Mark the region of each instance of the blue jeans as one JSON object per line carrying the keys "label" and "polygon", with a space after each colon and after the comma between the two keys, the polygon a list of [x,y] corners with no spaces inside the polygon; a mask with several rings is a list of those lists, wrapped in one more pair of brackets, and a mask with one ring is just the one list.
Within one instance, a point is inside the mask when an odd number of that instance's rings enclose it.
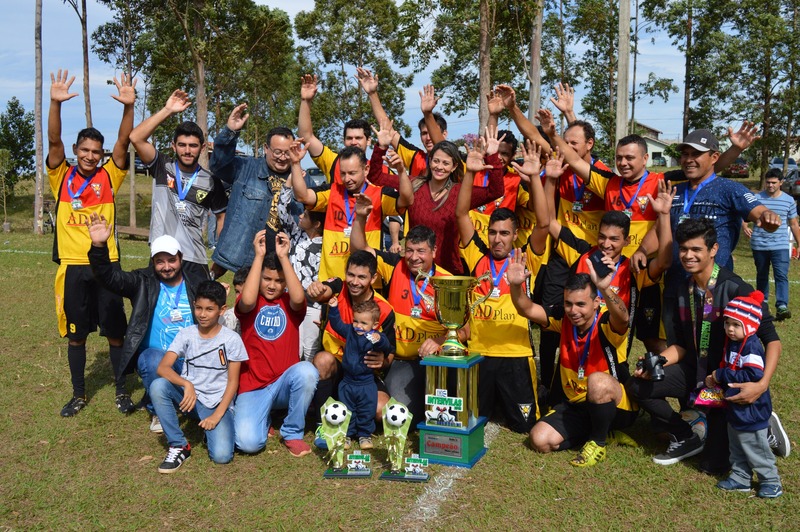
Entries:
{"label": "blue jeans", "polygon": [[[175,385],[163,378],[156,378],[149,389],[152,402],[161,423],[166,438],[170,447],[182,447],[186,445],[187,441],[180,427],[177,408],[183,398],[184,392],[182,387]],[[234,446],[234,423],[232,410],[228,409],[214,429],[205,431],[209,456],[212,461],[219,464],[229,463],[233,458]],[[197,400],[193,410],[186,414],[194,419],[202,420],[212,415],[216,408],[209,408]]]}
{"label": "blue jeans", "polygon": [[235,436],[236,448],[245,453],[255,453],[264,448],[267,441],[271,409],[288,408],[288,412],[280,431],[282,437],[286,440],[302,439],[305,427],[305,416],[313,397],[319,377],[318,371],[310,362],[300,361],[289,368],[274,382],[262,388],[238,394],[235,406]]}
{"label": "blue jeans", "polygon": [[788,248],[772,250],[753,250],[753,256],[757,272],[756,279],[757,289],[763,293],[765,297],[765,302],[769,297],[769,268],[771,262],[775,281],[776,293],[776,308],[784,307],[788,306],[789,293],[788,272],[789,274],[790,254]]}
{"label": "blue jeans", "polygon": [[[147,348],[140,353],[137,362],[137,371],[142,381],[145,392],[145,399],[144,400],[147,411],[151,414],[155,413],[149,393],[150,387],[154,381],[158,378],[157,370],[158,366],[166,351],[156,348]],[[173,365],[173,369],[176,373],[181,374],[183,363],[183,359],[179,358]]]}

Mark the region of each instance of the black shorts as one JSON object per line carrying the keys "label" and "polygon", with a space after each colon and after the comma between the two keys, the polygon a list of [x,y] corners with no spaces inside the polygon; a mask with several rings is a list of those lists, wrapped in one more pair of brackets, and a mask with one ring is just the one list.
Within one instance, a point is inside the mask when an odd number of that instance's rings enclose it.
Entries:
{"label": "black shorts", "polygon": [[649,338],[665,338],[661,321],[662,311],[661,284],[656,284],[645,288],[640,291],[638,305],[635,311],[635,324],[636,338],[642,341]]}
{"label": "black shorts", "polygon": [[182,273],[184,278],[188,280],[189,284],[196,290],[196,289],[202,281],[210,280],[209,270],[207,264],[196,263],[187,261],[182,261]]}
{"label": "black shorts", "polygon": [[[339,399],[338,392],[339,385],[343,379],[344,375],[342,363],[340,360],[336,359],[336,371],[332,378],[333,382],[333,395],[335,399]],[[382,392],[390,395],[382,377],[378,373],[373,373],[378,392]]]}
{"label": "black shorts", "polygon": [[565,259],[553,251],[549,256],[546,272],[543,280],[543,284],[541,296],[541,304],[546,307],[563,304],[564,298],[564,287],[569,277],[571,266],[567,263]]}
{"label": "black shorts", "polygon": [[[95,279],[90,265],[66,265],[63,289],[64,312],[66,319],[66,337],[71,340],[83,340],[91,333],[95,332],[99,326],[101,336],[121,339],[125,336],[127,324],[122,297],[103,288]],[[112,263],[112,269],[121,270],[120,263]]]}
{"label": "black shorts", "polygon": [[[539,421],[546,423],[554,428],[565,440],[577,445],[584,443],[589,437],[591,430],[591,418],[586,402],[578,403],[560,402],[545,416]],[[639,412],[616,408],[616,415],[610,429],[623,429],[632,425],[638,416]]]}
{"label": "black shorts", "polygon": [[496,407],[502,408],[508,428],[516,432],[523,433],[528,433],[538,418],[538,409],[536,375],[536,369],[533,356],[527,357],[493,357],[487,356],[479,365],[479,383],[478,388],[479,410],[480,415],[491,419]]}

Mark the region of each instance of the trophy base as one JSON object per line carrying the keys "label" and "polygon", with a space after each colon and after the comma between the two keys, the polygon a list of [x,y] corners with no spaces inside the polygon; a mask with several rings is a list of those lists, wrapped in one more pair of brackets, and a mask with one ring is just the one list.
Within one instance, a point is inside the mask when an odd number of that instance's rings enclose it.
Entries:
{"label": "trophy base", "polygon": [[328,468],[323,474],[324,478],[335,478],[339,479],[346,478],[371,478],[372,474],[371,469],[350,469],[346,467],[341,469]]}
{"label": "trophy base", "polygon": [[417,425],[420,437],[420,457],[427,458],[430,463],[469,468],[473,467],[488,450],[484,445],[484,429],[488,418],[480,416],[469,427],[451,427],[439,425],[433,425],[422,422]]}
{"label": "trophy base", "polygon": [[398,481],[407,482],[427,482],[431,476],[428,473],[418,474],[413,474],[402,471],[398,472],[385,471],[379,476],[380,480]]}

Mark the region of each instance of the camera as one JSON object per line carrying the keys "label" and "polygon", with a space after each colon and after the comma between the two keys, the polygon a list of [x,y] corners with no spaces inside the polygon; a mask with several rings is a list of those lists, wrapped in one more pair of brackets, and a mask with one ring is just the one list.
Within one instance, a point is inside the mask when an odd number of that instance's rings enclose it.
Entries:
{"label": "camera", "polygon": [[663,365],[668,361],[664,356],[651,352],[647,352],[642,359],[637,362],[637,368],[642,369],[650,374],[651,380],[656,381],[660,381],[664,379],[664,370]]}

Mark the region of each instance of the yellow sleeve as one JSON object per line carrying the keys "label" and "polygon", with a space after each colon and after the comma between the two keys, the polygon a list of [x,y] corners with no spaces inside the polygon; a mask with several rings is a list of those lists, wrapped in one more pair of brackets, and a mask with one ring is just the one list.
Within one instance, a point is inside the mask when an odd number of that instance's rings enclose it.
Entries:
{"label": "yellow sleeve", "polygon": [[609,180],[615,174],[611,173],[601,173],[596,170],[594,165],[590,173],[590,178],[587,184],[588,189],[601,197],[605,197],[606,190]]}
{"label": "yellow sleeve", "polygon": [[459,244],[459,250],[461,255],[468,267],[469,272],[473,271],[477,264],[485,255],[479,248],[476,242],[476,238],[479,238],[476,231],[466,247],[461,247]]}
{"label": "yellow sleeve", "polygon": [[398,216],[402,215],[405,210],[401,213],[397,206],[397,202],[398,198],[392,196],[387,194],[381,194],[381,211],[382,217],[391,216]]}
{"label": "yellow sleeve", "polygon": [[335,161],[338,156],[338,154],[329,149],[327,146],[323,145],[323,149],[319,156],[315,157],[312,157],[312,160],[317,167],[324,173],[328,182],[332,182],[331,172]]}
{"label": "yellow sleeve", "polygon": [[376,254],[378,266],[377,264],[377,271],[383,280],[384,284],[388,283],[392,276],[395,266],[388,263],[384,260],[380,253]]}
{"label": "yellow sleeve", "polygon": [[316,202],[314,206],[311,210],[317,212],[326,212],[329,202],[330,194],[330,190],[325,190],[316,192]]}
{"label": "yellow sleeve", "polygon": [[562,329],[562,320],[557,319],[550,317],[547,327],[544,327],[543,330],[551,331],[553,332],[560,333]]}
{"label": "yellow sleeve", "polygon": [[116,195],[118,192],[128,174],[127,170],[120,169],[115,163],[112,156],[103,166],[109,176],[111,181],[112,189]]}
{"label": "yellow sleeve", "polygon": [[66,159],[65,158],[60,165],[55,168],[51,168],[46,165],[50,187],[53,197],[57,202],[59,199],[59,191],[61,184],[65,177],[68,169]]}
{"label": "yellow sleeve", "polygon": [[410,168],[414,157],[418,150],[412,148],[407,145],[407,141],[405,142],[402,136],[396,150],[397,154],[401,157],[406,168]]}

